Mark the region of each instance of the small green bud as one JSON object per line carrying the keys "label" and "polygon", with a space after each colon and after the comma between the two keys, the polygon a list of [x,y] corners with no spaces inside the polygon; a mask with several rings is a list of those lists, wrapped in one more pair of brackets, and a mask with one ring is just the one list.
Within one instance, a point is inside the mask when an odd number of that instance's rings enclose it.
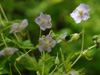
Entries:
{"label": "small green bud", "polygon": [[100,43],[100,38],[99,40],[98,38],[96,43]]}
{"label": "small green bud", "polygon": [[92,38],[93,42],[94,41],[98,39],[98,35],[94,35]]}
{"label": "small green bud", "polygon": [[79,33],[73,33],[75,34],[71,34],[71,40],[70,38],[69,42],[75,41],[79,39],[80,35]]}
{"label": "small green bud", "polygon": [[20,62],[21,60],[24,56],[25,55],[23,55],[19,56],[17,59],[16,57],[16,62]]}
{"label": "small green bud", "polygon": [[58,52],[55,60],[55,64],[58,65],[59,63]]}
{"label": "small green bud", "polygon": [[39,71],[35,72],[38,74],[36,75],[40,75]]}
{"label": "small green bud", "polygon": [[100,46],[100,39],[96,39],[98,40],[96,41],[97,47],[95,48],[99,48]]}

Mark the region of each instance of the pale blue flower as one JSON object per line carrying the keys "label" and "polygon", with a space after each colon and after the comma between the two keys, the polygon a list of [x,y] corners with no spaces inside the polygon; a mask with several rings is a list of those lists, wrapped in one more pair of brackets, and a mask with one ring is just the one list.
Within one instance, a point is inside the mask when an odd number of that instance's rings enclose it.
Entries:
{"label": "pale blue flower", "polygon": [[43,13],[41,12],[39,17],[36,18],[35,21],[40,27],[40,29],[44,31],[46,28],[51,28],[52,24],[51,23],[51,16],[49,15],[43,15]]}
{"label": "pale blue flower", "polygon": [[28,23],[27,19],[25,19],[20,23],[16,23],[12,24],[12,29],[11,27],[10,33],[16,32],[14,33],[20,32],[27,27]]}
{"label": "pale blue flower", "polygon": [[0,56],[9,55],[11,55],[15,52],[19,50],[16,48],[6,48],[1,51],[0,52]]}
{"label": "pale blue flower", "polygon": [[49,52],[51,52],[51,48],[52,48],[56,45],[56,41],[52,39],[52,36],[51,35],[48,35],[44,38],[39,38],[40,44],[38,46],[39,51],[41,52],[45,50]]}

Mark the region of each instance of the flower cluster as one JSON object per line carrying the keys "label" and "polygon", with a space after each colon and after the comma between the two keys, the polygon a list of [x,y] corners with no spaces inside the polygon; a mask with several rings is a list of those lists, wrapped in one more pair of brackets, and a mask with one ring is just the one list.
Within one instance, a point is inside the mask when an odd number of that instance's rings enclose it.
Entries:
{"label": "flower cluster", "polygon": [[38,46],[39,51],[41,52],[45,50],[49,52],[51,52],[51,48],[52,48],[56,45],[56,41],[54,40],[52,40],[52,36],[50,35],[48,35],[44,38],[39,38],[40,44]]}
{"label": "flower cluster", "polygon": [[41,11],[39,18],[38,16],[35,20],[35,21],[40,27],[40,29],[44,31],[46,28],[51,28],[52,24],[51,23],[51,16],[49,15],[45,15],[45,17]]}
{"label": "flower cluster", "polygon": [[10,32],[8,33],[11,33],[16,32],[14,33],[20,32],[27,27],[28,23],[27,19],[25,19],[20,23],[16,23],[12,24],[12,27]]}
{"label": "flower cluster", "polygon": [[19,50],[16,48],[6,48],[1,51],[0,52],[0,56],[9,55],[11,55],[15,52]]}
{"label": "flower cluster", "polygon": [[90,8],[88,5],[84,4],[80,4],[70,15],[75,21],[76,23],[80,23],[82,20],[86,20],[90,18],[89,14]]}

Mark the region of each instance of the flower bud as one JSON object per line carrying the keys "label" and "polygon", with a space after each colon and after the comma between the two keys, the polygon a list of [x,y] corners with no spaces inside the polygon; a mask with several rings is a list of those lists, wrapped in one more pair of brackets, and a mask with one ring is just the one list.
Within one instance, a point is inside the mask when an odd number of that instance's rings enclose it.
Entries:
{"label": "flower bud", "polygon": [[92,38],[93,42],[94,41],[98,39],[98,35],[94,35]]}
{"label": "flower bud", "polygon": [[75,33],[71,35],[71,39],[68,41],[70,42],[78,40],[80,36],[80,34],[76,33]]}
{"label": "flower bud", "polygon": [[99,48],[100,46],[100,39],[97,39],[96,44],[97,44],[96,48]]}
{"label": "flower bud", "polygon": [[59,63],[58,53],[55,60],[55,64],[58,65]]}
{"label": "flower bud", "polygon": [[35,72],[38,74],[36,75],[40,75],[39,71]]}
{"label": "flower bud", "polygon": [[23,55],[19,56],[17,59],[16,57],[16,62],[20,62],[21,60],[24,56],[25,55]]}

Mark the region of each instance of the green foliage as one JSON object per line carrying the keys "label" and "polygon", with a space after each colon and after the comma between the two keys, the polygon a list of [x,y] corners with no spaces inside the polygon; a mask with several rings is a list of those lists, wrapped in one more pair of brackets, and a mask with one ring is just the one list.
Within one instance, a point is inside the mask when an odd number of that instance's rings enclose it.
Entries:
{"label": "green foliage", "polygon": [[[17,66],[23,75],[25,74],[30,75],[34,74],[35,75],[41,75],[42,71],[42,66],[43,60],[37,48],[38,48],[37,44],[40,42],[38,42],[39,36],[39,28],[37,24],[35,22],[35,18],[42,12],[46,14],[50,14],[52,19],[52,28],[50,29],[55,30],[51,33],[54,37],[55,35],[54,33],[58,34],[62,34],[63,32],[67,32],[68,34],[66,40],[62,43],[57,44],[57,46],[53,48],[51,53],[46,53],[45,57],[45,75],[48,75],[54,69],[55,65],[56,67],[55,62],[56,55],[58,52],[59,62],[58,66],[62,63],[64,65],[57,68],[54,73],[51,75],[57,75],[61,74],[62,75],[66,74],[65,71],[67,69],[71,66],[73,60],[80,54],[81,44],[81,34],[79,39],[75,42],[70,43],[66,45],[63,43],[67,43],[67,42],[70,38],[70,34],[76,33],[80,33],[82,30],[82,23],[76,25],[74,21],[70,16],[70,13],[81,3],[85,3],[89,5],[91,9],[90,13],[91,17],[88,21],[84,22],[85,28],[85,41],[84,50],[85,50],[94,44],[94,43],[92,40],[92,36],[100,34],[100,4],[99,6],[100,1],[98,0],[93,0],[95,1],[89,0],[46,0],[0,0],[0,4],[1,4],[6,14],[9,21],[8,25],[2,14],[0,10],[0,32],[4,33],[4,37],[7,44],[11,47],[15,47],[19,48],[19,51],[14,54],[15,58],[12,57],[10,62],[12,63],[12,68],[11,66],[14,75],[18,75],[14,65],[13,65],[17,58],[20,57],[21,61],[17,62]],[[79,60],[77,64],[74,66],[72,67],[76,70],[72,70],[76,72],[79,71],[77,70],[84,67],[86,69],[83,71],[85,74],[86,75],[93,75],[100,74],[99,70],[100,70],[99,62],[100,62],[99,52],[100,50],[99,48],[100,44],[100,40],[97,40],[96,38],[95,43],[96,45],[97,43],[97,50],[95,49],[93,49],[87,52],[85,56],[87,59],[92,57],[93,58],[92,60],[87,62],[87,60],[82,58],[82,60]],[[29,22],[28,28],[22,32],[23,34],[25,31],[25,34],[28,29],[29,33],[29,38],[31,39],[27,39],[28,34],[24,38],[19,37],[21,42],[18,42],[15,38],[13,34],[9,34],[9,29],[10,31],[11,24],[22,21],[22,19],[24,19],[27,18]],[[5,74],[9,74],[9,68],[7,64],[8,58],[9,57],[5,57],[1,56],[0,59],[0,73],[1,75]],[[23,51],[23,49],[27,51],[31,49],[32,51],[29,53],[30,57],[35,64],[36,65],[33,65],[28,56]],[[5,46],[5,44],[0,35],[0,52]],[[45,35],[49,33],[49,30],[44,31],[46,32],[42,32],[43,35]],[[60,50],[59,52],[59,47],[61,47],[61,51]],[[61,58],[60,56],[60,52],[61,52]],[[18,35],[22,34],[20,33]],[[92,54],[91,52],[92,50]]]}

